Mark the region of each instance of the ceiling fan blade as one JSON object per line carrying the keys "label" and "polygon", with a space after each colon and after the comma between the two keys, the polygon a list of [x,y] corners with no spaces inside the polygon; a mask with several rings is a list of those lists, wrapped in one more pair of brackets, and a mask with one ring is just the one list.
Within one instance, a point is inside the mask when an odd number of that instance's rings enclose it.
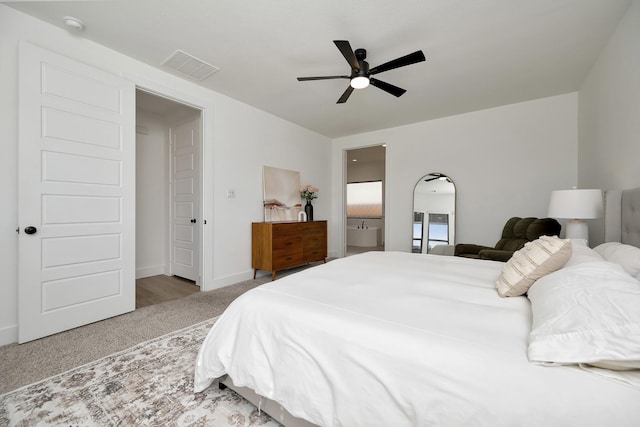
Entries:
{"label": "ceiling fan blade", "polygon": [[402,96],[406,91],[406,90],[385,82],[378,80],[374,78],[370,78],[370,84],[395,96],[398,97]]}
{"label": "ceiling fan blade", "polygon": [[319,76],[317,77],[298,77],[297,80],[300,81],[309,81],[317,80],[338,79],[350,79],[350,76]]}
{"label": "ceiling fan blade", "polygon": [[420,62],[425,61],[425,56],[421,50],[414,52],[370,69],[368,74],[371,75],[387,71],[393,69],[409,65]]}
{"label": "ceiling fan blade", "polygon": [[338,48],[349,64],[353,70],[359,70],[360,66],[352,48],[351,47],[349,42],[345,40],[334,40],[334,43]]}
{"label": "ceiling fan blade", "polygon": [[351,94],[354,90],[354,89],[350,84],[342,95],[337,102],[338,104],[341,103],[345,103]]}

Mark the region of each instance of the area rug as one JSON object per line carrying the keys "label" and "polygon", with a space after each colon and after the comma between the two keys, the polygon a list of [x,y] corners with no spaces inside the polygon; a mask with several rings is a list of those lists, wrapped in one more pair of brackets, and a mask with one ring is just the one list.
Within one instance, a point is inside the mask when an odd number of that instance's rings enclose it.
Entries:
{"label": "area rug", "polygon": [[230,389],[220,390],[213,385],[201,393],[193,393],[194,364],[201,344],[216,319],[211,319],[201,323],[137,345],[131,348],[42,381],[21,388],[0,396],[0,426],[235,426],[280,426],[276,422]]}

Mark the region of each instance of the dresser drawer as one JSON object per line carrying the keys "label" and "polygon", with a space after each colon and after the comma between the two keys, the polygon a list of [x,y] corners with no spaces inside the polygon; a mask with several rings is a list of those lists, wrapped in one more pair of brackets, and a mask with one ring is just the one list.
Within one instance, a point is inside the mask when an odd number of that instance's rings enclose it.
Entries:
{"label": "dresser drawer", "polygon": [[326,222],[322,221],[318,221],[320,222],[309,222],[305,223],[304,229],[304,233],[307,235],[314,234],[326,234]]}
{"label": "dresser drawer", "polygon": [[273,238],[272,241],[272,247],[274,252],[282,250],[293,249],[297,250],[302,248],[302,237],[294,235],[280,235]]}
{"label": "dresser drawer", "polygon": [[325,235],[321,233],[315,233],[317,234],[313,234],[305,235],[303,238],[304,243],[304,247],[325,247],[326,245],[326,235]]}
{"label": "dresser drawer", "polygon": [[292,223],[276,223],[272,224],[272,235],[275,237],[279,237],[295,235],[302,235],[302,228],[301,223],[294,222]]}
{"label": "dresser drawer", "polygon": [[275,270],[291,267],[302,264],[303,262],[303,251],[301,247],[293,249],[288,249],[274,250],[273,254],[272,263],[272,268]]}
{"label": "dresser drawer", "polygon": [[326,258],[327,254],[326,248],[322,247],[310,248],[304,247],[304,262],[317,261],[323,260]]}

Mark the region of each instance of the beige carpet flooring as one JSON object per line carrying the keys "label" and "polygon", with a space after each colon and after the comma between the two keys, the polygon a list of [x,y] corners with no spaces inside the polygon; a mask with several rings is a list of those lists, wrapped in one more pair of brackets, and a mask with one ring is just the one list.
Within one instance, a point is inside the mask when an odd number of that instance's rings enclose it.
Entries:
{"label": "beige carpet flooring", "polygon": [[[63,372],[128,348],[142,342],[220,315],[233,300],[243,293],[270,280],[270,275],[207,292],[202,292],[180,299],[138,309],[132,312],[23,344],[12,344],[0,347],[0,395],[4,393]],[[279,278],[305,268],[306,266],[277,273]]]}

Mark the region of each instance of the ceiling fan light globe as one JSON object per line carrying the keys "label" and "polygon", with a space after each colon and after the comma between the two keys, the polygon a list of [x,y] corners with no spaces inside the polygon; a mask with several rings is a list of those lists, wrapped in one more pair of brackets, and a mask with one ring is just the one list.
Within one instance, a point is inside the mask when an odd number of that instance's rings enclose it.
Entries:
{"label": "ceiling fan light globe", "polygon": [[350,85],[355,89],[362,89],[366,88],[369,84],[369,78],[363,76],[359,76],[351,79]]}

